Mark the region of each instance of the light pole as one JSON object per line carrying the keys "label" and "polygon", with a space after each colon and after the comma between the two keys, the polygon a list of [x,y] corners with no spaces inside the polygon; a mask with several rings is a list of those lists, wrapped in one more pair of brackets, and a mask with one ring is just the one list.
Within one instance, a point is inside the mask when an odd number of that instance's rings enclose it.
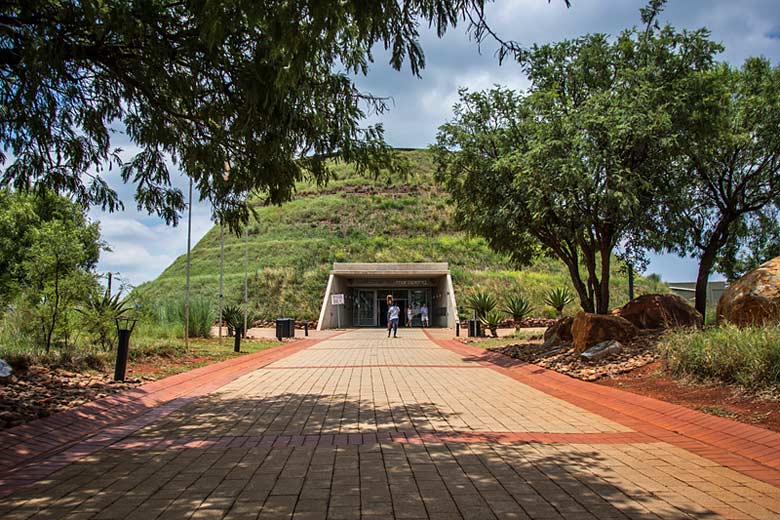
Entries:
{"label": "light pole", "polygon": [[220,257],[219,280],[219,341],[221,346],[223,337],[222,333],[223,311],[223,276],[224,254],[224,227],[221,217],[220,219]]}
{"label": "light pole", "polygon": [[[223,336],[222,332],[223,328],[223,312],[224,308],[223,289],[224,252],[224,225],[221,215],[220,218],[220,258],[219,281],[219,337],[220,347],[223,343]],[[224,161],[222,178],[226,182],[228,181],[231,167],[228,161]]]}
{"label": "light pole", "polygon": [[248,302],[248,221],[244,230],[245,254],[245,262],[244,285],[244,325],[242,331],[245,338],[247,334]]}
{"label": "light pole", "polygon": [[189,331],[190,309],[190,275],[191,253],[191,229],[192,207],[192,196],[193,182],[190,176],[189,185],[188,221],[187,244],[186,271],[185,307],[185,346],[188,351],[189,347]]}

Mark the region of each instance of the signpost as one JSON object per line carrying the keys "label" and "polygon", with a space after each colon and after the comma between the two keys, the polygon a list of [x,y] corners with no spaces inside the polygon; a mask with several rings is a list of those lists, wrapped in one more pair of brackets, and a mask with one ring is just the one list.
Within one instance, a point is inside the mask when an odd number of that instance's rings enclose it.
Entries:
{"label": "signpost", "polygon": [[331,305],[336,306],[337,310],[337,328],[341,329],[340,328],[340,308],[344,305],[345,301],[343,292],[338,294],[331,294]]}

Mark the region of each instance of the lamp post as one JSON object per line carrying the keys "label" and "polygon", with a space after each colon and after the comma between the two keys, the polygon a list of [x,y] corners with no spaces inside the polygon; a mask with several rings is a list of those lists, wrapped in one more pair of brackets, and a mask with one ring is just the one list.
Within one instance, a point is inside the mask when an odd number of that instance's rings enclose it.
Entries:
{"label": "lamp post", "polygon": [[187,240],[186,273],[185,304],[185,348],[189,350],[189,330],[190,308],[190,276],[191,254],[191,231],[192,209],[192,196],[193,182],[190,176],[189,183],[188,223]]}
{"label": "lamp post", "polygon": [[248,222],[244,230],[245,254],[244,292],[244,319],[242,332],[245,338],[247,333],[248,309]]}
{"label": "lamp post", "polygon": [[[223,343],[223,336],[222,332],[223,328],[223,314],[224,306],[223,283],[224,259],[224,225],[221,215],[220,218],[220,257],[219,280],[219,337],[220,347]],[[223,181],[228,182],[231,167],[228,161],[225,161],[223,167],[223,171],[222,175]]]}
{"label": "lamp post", "polygon": [[129,349],[129,342],[131,334],[137,321],[135,317],[132,316],[128,317],[119,317],[115,318],[118,335],[118,343],[117,356],[115,368],[114,380],[119,381],[124,381],[125,379]]}

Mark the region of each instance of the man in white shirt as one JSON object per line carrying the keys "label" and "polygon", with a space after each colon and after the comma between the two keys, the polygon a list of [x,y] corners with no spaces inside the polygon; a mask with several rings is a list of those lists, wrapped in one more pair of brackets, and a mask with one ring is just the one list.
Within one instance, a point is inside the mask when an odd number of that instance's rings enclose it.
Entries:
{"label": "man in white shirt", "polygon": [[428,327],[429,325],[429,312],[427,304],[424,303],[420,309],[421,313],[421,319],[423,328],[424,327]]}
{"label": "man in white shirt", "polygon": [[387,295],[388,312],[387,316],[388,330],[388,338],[392,329],[393,337],[397,337],[397,333],[398,325],[400,314],[400,309],[393,301],[392,295]]}

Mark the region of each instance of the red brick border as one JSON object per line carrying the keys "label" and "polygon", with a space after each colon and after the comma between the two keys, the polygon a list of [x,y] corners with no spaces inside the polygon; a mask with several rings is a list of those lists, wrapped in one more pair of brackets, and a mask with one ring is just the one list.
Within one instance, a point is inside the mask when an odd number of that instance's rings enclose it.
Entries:
{"label": "red brick border", "polygon": [[296,341],[255,353],[241,356],[155,381],[125,393],[104,398],[1,432],[0,438],[0,497],[9,495],[14,489],[43,478],[79,458],[114,443],[179,408],[197,397],[211,392],[248,373],[328,339],[319,338]]}
{"label": "red brick border", "polygon": [[467,345],[455,340],[438,339],[425,331],[429,339],[441,347],[464,356],[464,360],[475,362],[546,393],[648,435],[657,441],[668,443],[687,450],[756,479],[780,487],[780,433],[710,415],[674,404],[609,387],[586,382],[494,352]]}

